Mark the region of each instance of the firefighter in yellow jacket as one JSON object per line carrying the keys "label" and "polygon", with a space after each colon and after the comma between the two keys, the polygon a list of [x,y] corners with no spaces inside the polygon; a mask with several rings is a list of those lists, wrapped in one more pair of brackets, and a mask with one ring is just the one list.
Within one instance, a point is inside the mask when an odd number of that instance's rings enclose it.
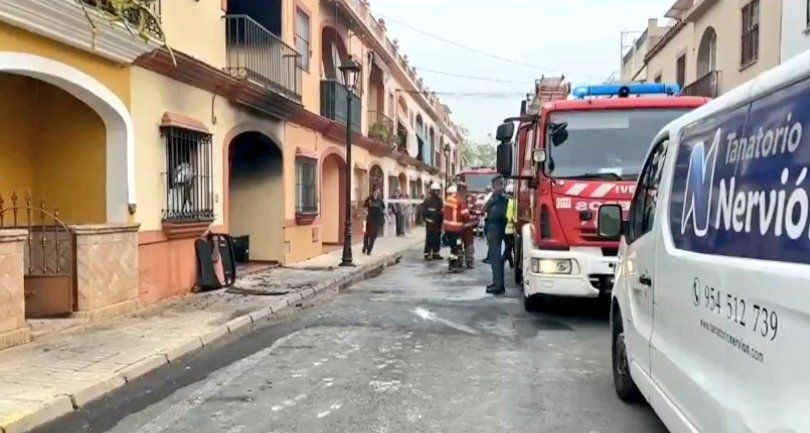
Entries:
{"label": "firefighter in yellow jacket", "polygon": [[504,260],[509,262],[510,268],[514,269],[515,265],[515,256],[514,258],[515,246],[516,220],[517,215],[516,208],[516,204],[514,194],[514,188],[513,184],[508,184],[505,189],[505,193],[508,199],[506,216],[507,220],[504,239],[505,246],[504,255]]}

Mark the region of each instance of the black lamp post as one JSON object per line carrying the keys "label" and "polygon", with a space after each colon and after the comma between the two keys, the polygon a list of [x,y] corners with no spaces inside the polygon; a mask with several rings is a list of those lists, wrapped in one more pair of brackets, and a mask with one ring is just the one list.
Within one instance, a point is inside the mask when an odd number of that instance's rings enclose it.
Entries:
{"label": "black lamp post", "polygon": [[449,168],[450,160],[449,162],[451,150],[449,144],[445,144],[443,151],[445,158],[445,193],[446,195],[446,191],[449,186]]}
{"label": "black lamp post", "polygon": [[350,57],[347,63],[343,64],[339,67],[344,79],[343,81],[346,91],[346,102],[347,106],[346,123],[346,152],[344,196],[345,210],[345,223],[343,241],[343,248],[342,259],[340,266],[348,267],[354,266],[352,254],[351,235],[352,224],[351,215],[351,205],[352,163],[352,97],[356,88],[360,70],[360,66]]}

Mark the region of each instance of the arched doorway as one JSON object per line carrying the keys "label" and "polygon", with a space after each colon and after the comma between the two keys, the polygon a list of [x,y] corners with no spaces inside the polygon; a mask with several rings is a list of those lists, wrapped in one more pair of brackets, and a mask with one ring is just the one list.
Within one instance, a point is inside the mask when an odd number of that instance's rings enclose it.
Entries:
{"label": "arched doorway", "polygon": [[[44,98],[51,98],[54,103],[46,103],[24,88],[26,97],[20,108],[33,104],[30,118],[20,112],[4,114],[3,119],[13,119],[7,125],[12,128],[28,125],[27,133],[43,136],[33,140],[39,149],[45,149],[42,139],[59,141],[52,151],[39,151],[27,155],[36,159],[35,164],[24,164],[19,153],[15,159],[3,158],[6,164],[13,163],[15,175],[29,183],[33,191],[44,188],[48,190],[48,201],[59,200],[61,215],[67,220],[76,222],[128,223],[130,209],[135,210],[134,147],[134,132],[129,110],[115,94],[94,78],[70,66],[36,55],[12,52],[0,52],[1,79],[10,90],[21,80],[25,80]],[[30,119],[47,119],[48,128],[39,128]],[[99,176],[92,185],[85,176],[89,167],[95,171],[89,176]],[[43,172],[43,183],[33,176],[33,169]],[[88,158],[83,157],[81,150],[88,146],[93,148]],[[16,104],[4,101],[4,111],[15,108]],[[15,139],[15,143],[4,142],[0,146],[16,146],[21,143]],[[3,90],[2,94],[8,99],[13,94]],[[91,205],[85,193],[89,193],[93,200]],[[0,137],[15,137],[4,133]],[[91,126],[83,128],[83,123]]]}
{"label": "arched doorway", "polygon": [[282,263],[284,259],[283,252],[283,243],[284,207],[278,204],[284,202],[283,156],[280,147],[269,137],[261,132],[249,131],[240,134],[233,138],[229,145],[229,180],[228,221],[230,234],[235,237],[248,236],[250,244],[249,259],[253,261]]}
{"label": "arched doorway", "polygon": [[326,154],[321,163],[321,208],[320,213],[322,225],[322,242],[327,245],[343,244],[343,227],[345,219],[345,162],[341,154],[336,152]]}
{"label": "arched doorway", "polygon": [[697,65],[697,79],[701,78],[713,71],[715,71],[717,67],[717,37],[716,32],[712,27],[708,27],[705,31],[701,39],[698,52]]}
{"label": "arched doorway", "polygon": [[339,32],[334,28],[330,26],[324,26],[321,34],[322,48],[322,62],[324,74],[326,79],[336,81],[343,84],[343,75],[340,71],[340,66],[347,61],[349,55],[344,42]]}

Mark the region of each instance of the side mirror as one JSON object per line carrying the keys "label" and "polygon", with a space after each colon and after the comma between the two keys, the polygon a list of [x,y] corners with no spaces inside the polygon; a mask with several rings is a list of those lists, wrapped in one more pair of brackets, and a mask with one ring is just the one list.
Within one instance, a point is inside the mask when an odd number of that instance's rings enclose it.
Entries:
{"label": "side mirror", "polygon": [[567,129],[568,123],[552,123],[549,127],[551,138],[552,143],[554,146],[558,146],[565,142],[569,136]]}
{"label": "side mirror", "polygon": [[499,174],[505,177],[512,177],[512,144],[507,142],[503,143],[503,142],[497,146],[497,156],[496,169]]}
{"label": "side mirror", "polygon": [[604,205],[599,208],[597,227],[597,232],[600,237],[610,240],[616,240],[620,239],[623,230],[622,213],[622,208],[618,205]]}
{"label": "side mirror", "polygon": [[503,143],[510,142],[514,136],[514,132],[515,128],[514,123],[508,122],[500,125],[497,130],[496,134],[496,138],[499,142]]}

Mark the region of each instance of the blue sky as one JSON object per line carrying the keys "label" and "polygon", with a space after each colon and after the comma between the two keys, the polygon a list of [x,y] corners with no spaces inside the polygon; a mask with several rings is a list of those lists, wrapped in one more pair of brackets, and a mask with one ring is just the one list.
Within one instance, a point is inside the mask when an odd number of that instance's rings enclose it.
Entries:
{"label": "blue sky", "polygon": [[[484,140],[503,118],[518,114],[521,96],[530,91],[536,78],[543,74],[556,75],[563,73],[575,84],[601,82],[620,67],[620,37],[622,30],[644,30],[648,18],[661,17],[674,0],[501,0],[497,1],[473,0],[372,0],[372,10],[375,16],[386,18],[389,37],[397,40],[430,89],[440,93],[440,98],[450,106],[455,120],[469,129],[472,140]],[[420,33],[409,27],[425,31],[479,50],[513,60],[524,65],[505,62],[448,44]],[[506,82],[493,82],[460,78],[427,71],[427,69],[456,74],[495,78]]]}

